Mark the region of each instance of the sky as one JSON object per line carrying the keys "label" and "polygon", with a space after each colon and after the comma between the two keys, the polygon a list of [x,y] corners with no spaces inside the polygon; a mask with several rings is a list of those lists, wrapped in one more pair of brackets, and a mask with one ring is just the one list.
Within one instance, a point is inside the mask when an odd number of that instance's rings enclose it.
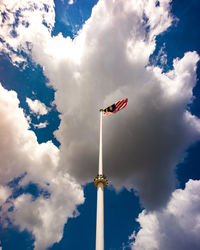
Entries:
{"label": "sky", "polygon": [[110,183],[104,190],[105,218],[105,250],[200,250],[200,162],[199,158],[200,142],[200,49],[199,14],[200,4],[199,0],[106,0],[36,0],[0,0],[0,151],[0,250],[24,250],[95,249],[96,207],[96,188],[93,183],[98,167],[99,125],[99,109],[104,108],[123,98],[129,98],[126,108],[117,113],[103,118],[103,158],[104,172]]}

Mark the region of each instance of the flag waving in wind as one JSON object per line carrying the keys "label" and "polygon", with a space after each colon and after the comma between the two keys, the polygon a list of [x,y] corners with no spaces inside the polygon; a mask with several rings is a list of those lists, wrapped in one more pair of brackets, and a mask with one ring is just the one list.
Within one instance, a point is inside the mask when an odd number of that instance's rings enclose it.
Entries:
{"label": "flag waving in wind", "polygon": [[122,100],[117,102],[110,106],[105,109],[103,109],[104,113],[104,115],[109,115],[111,113],[115,113],[124,108],[125,108],[128,102],[128,98],[126,98]]}

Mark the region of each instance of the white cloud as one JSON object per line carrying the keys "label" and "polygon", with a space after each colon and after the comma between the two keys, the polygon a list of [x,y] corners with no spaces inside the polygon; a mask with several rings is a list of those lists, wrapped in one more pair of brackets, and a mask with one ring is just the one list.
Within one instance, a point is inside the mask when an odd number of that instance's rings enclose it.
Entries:
{"label": "white cloud", "polygon": [[45,104],[41,102],[38,100],[31,100],[30,98],[26,98],[26,102],[27,102],[29,107],[32,112],[38,115],[44,115],[48,113],[48,109]]}
{"label": "white cloud", "polygon": [[[1,118],[0,123],[0,160],[0,202],[2,206],[0,213],[1,219],[8,217],[13,223],[19,226],[20,230],[26,229],[31,232],[35,238],[35,249],[41,250],[45,249],[62,238],[64,224],[69,217],[73,217],[76,206],[84,201],[82,188],[65,172],[65,174],[61,173],[58,166],[59,156],[59,150],[50,140],[46,143],[38,144],[35,134],[29,130],[29,125],[23,111],[19,106],[19,101],[16,92],[12,91],[8,91],[0,85],[0,114]],[[50,197],[46,198],[41,195],[37,198],[33,200],[31,196],[26,194],[20,196],[15,199],[11,196],[12,190],[5,185],[15,178],[24,174],[26,173],[25,177],[20,181],[19,186],[26,186],[31,182],[50,193]],[[14,211],[9,212],[9,207],[14,206]],[[6,219],[4,223],[6,227]],[[8,199],[7,203],[4,202]]]}
{"label": "white cloud", "polygon": [[[40,1],[29,0],[28,2],[25,0],[10,0],[6,1],[2,0],[0,4],[1,13],[4,13],[4,17],[1,18],[0,23],[0,35],[3,41],[4,41],[1,45],[1,52],[6,52],[9,56],[14,65],[18,65],[24,60],[22,56],[17,53],[23,49],[22,46],[28,51],[31,50],[30,38],[37,40],[40,36],[37,31],[42,34],[43,32],[45,33],[53,27],[55,18],[54,5],[54,0],[38,0]],[[16,14],[17,12],[21,14],[18,17]],[[16,19],[18,23],[16,26]]]}
{"label": "white cloud", "polygon": [[[105,164],[104,169],[116,188],[125,187],[137,190],[145,207],[152,210],[164,207],[175,187],[174,169],[177,163],[184,159],[184,152],[189,146],[200,138],[200,123],[198,117],[192,116],[186,106],[194,100],[192,91],[196,83],[196,67],[199,57],[196,52],[187,52],[183,58],[174,60],[173,69],[167,73],[162,73],[160,68],[147,66],[149,62],[149,57],[154,51],[156,44],[155,39],[157,35],[167,30],[173,21],[170,15],[170,0],[160,0],[160,5],[156,7],[154,0],[127,1],[129,0],[107,1],[100,0],[93,9],[91,18],[87,21],[75,39],[65,38],[61,34],[52,38],[50,32],[54,22],[53,1],[48,1],[51,10],[47,14],[40,0],[36,3],[40,8],[33,7],[33,1],[28,2],[32,8],[24,8],[16,31],[18,35],[16,38],[10,37],[11,25],[14,21],[14,13],[19,7],[19,2],[13,6],[9,0],[6,8],[13,9],[8,14],[10,18],[3,24],[1,35],[14,50],[23,49],[28,53],[30,48],[32,58],[43,67],[45,74],[56,91],[55,102],[61,115],[61,123],[56,135],[61,144],[59,162],[57,166],[57,151],[51,142],[40,145],[36,143],[35,135],[28,131],[28,124],[24,122],[25,132],[30,139],[22,137],[28,143],[21,149],[32,153],[27,155],[36,161],[40,169],[31,167],[30,173],[25,180],[34,180],[41,185],[48,180],[53,184],[55,169],[60,171],[60,177],[68,173],[81,183],[90,182],[97,172],[98,152],[98,130],[99,122],[98,111],[102,106],[106,106],[124,97],[129,97],[127,109],[117,114],[104,119],[104,154]],[[41,230],[45,231],[46,225],[40,216],[30,215],[36,219],[29,223],[29,216],[22,217],[20,209],[25,204],[30,205],[31,200],[30,196],[25,195],[15,201],[16,214],[21,218],[20,222],[13,214],[16,222],[23,228],[29,228],[37,236],[36,245],[42,247],[49,242],[53,243],[48,237],[40,239],[40,231],[35,220],[39,219],[38,225],[42,225]],[[21,161],[14,172],[3,173],[8,179],[23,172],[30,160],[25,158],[21,159],[17,153],[14,158],[10,157],[4,159],[16,159]],[[45,211],[46,201],[41,202],[38,198],[32,205],[39,211]],[[147,221],[151,221],[155,227],[159,227],[155,213],[150,213]],[[158,241],[147,238],[149,246],[157,248]],[[15,142],[14,134],[9,134],[12,146]],[[43,18],[48,22],[49,28],[42,24]],[[8,162],[9,170],[17,163]],[[27,6],[27,2],[21,1],[21,6]],[[80,199],[73,204],[81,203],[84,199]],[[28,22],[30,26],[23,25],[23,21]],[[52,200],[52,211],[56,208]],[[72,212],[70,208],[66,217]],[[140,216],[141,222],[145,214]],[[56,236],[54,240],[58,240],[60,236]],[[18,149],[21,142],[21,136],[18,145]],[[4,46],[3,50],[9,49]]]}
{"label": "white cloud", "polygon": [[73,0],[69,0],[68,3],[70,5],[71,5],[75,2]]}
{"label": "white cloud", "polygon": [[4,186],[0,186],[0,206],[6,201],[11,194],[12,193],[10,189],[8,187]]}
{"label": "white cloud", "polygon": [[70,181],[68,176],[63,176],[58,173],[58,176],[54,179],[52,179],[49,190],[51,192],[51,196],[48,200],[41,197],[33,201],[31,195],[24,194],[17,198],[14,202],[15,209],[14,213],[10,216],[16,225],[19,225],[21,231],[27,229],[32,232],[36,239],[35,245],[35,249],[41,250],[45,249],[52,244],[61,240],[63,233],[64,225],[69,217],[74,217],[75,205],[83,202],[83,194],[80,186],[72,181]]}
{"label": "white cloud", "polygon": [[170,200],[166,208],[161,211],[153,212],[149,213],[144,210],[142,212],[139,216],[138,219],[141,228],[135,237],[135,242],[132,243],[132,250],[167,250],[171,249],[182,250],[186,250],[191,249],[196,250],[200,249],[200,243],[199,239],[200,231],[200,181],[190,180],[186,185],[185,190],[178,189],[174,191]]}
{"label": "white cloud", "polygon": [[[31,44],[32,58],[44,68],[44,73],[49,79],[52,86],[56,89],[55,102],[61,115],[61,123],[56,135],[61,144],[61,156],[58,167],[65,173],[67,171],[81,183],[89,182],[97,171],[96,166],[98,155],[98,111],[102,106],[106,106],[124,97],[129,97],[129,103],[125,111],[104,119],[104,146],[105,172],[111,179],[116,188],[125,187],[137,190],[145,207],[152,209],[164,206],[175,186],[174,169],[177,163],[184,159],[184,152],[191,144],[199,140],[200,134],[199,120],[187,110],[187,105],[192,102],[193,98],[192,90],[196,83],[196,67],[199,57],[196,52],[187,52],[183,58],[174,60],[174,66],[172,70],[165,74],[157,67],[149,67],[149,57],[154,51],[156,44],[155,39],[157,35],[167,30],[173,21],[170,15],[170,0],[161,0],[160,5],[156,7],[155,1],[147,0],[142,0],[135,2],[122,0],[116,1],[101,1],[92,9],[92,15],[74,40],[61,36],[51,37],[50,30],[40,23],[45,11],[23,12],[31,26],[27,28],[20,24],[16,29],[19,35],[11,45],[17,48],[24,48],[27,52],[26,41]],[[54,14],[48,16],[49,23],[53,26]],[[54,6],[51,1],[50,6]]]}
{"label": "white cloud", "polygon": [[[90,181],[92,176],[96,174],[95,166],[98,158],[98,111],[102,106],[106,106],[124,97],[129,97],[129,103],[126,110],[118,115],[104,119],[104,145],[105,173],[112,179],[112,183],[118,188],[124,185],[129,188],[135,188],[139,193],[144,205],[151,209],[164,205],[175,186],[174,168],[178,162],[184,158],[184,152],[187,147],[199,139],[200,132],[198,119],[186,111],[187,104],[193,100],[192,90],[196,82],[196,64],[200,57],[194,52],[185,54],[184,58],[174,60],[174,69],[164,75],[158,67],[147,67],[149,57],[155,47],[155,36],[166,29],[171,23],[172,19],[169,14],[169,1],[160,1],[160,7],[154,7],[155,1],[137,1],[138,5],[129,1],[119,1],[111,2],[99,1],[97,5],[93,8],[92,15],[74,40],[60,36],[52,39],[43,38],[45,53],[42,57],[38,44],[34,42],[33,49],[35,60],[45,67],[45,73],[56,90],[55,102],[61,114],[61,123],[56,135],[61,144],[61,166],[67,161],[67,170],[81,182]],[[149,32],[145,32],[149,25]],[[146,20],[142,17],[146,14]],[[57,58],[51,61],[50,58]]]}
{"label": "white cloud", "polygon": [[46,122],[43,122],[42,124],[42,122],[38,124],[33,124],[34,127],[40,129],[41,128],[45,128],[48,124],[47,120]]}

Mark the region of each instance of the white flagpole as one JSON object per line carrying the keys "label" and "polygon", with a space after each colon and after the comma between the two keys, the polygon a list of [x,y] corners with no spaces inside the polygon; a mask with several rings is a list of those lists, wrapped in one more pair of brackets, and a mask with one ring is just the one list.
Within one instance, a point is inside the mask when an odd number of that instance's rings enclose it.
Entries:
{"label": "white flagpole", "polygon": [[103,175],[103,162],[102,158],[103,160],[102,147],[102,118],[103,110],[100,110],[100,132],[99,147],[99,168],[98,173],[99,175]]}
{"label": "white flagpole", "polygon": [[102,117],[103,111],[101,108],[100,113],[100,132],[99,151],[99,165],[98,174],[94,180],[94,184],[97,188],[97,205],[96,224],[96,250],[104,250],[104,188],[107,184],[107,182],[106,178],[103,174],[103,170],[102,149]]}

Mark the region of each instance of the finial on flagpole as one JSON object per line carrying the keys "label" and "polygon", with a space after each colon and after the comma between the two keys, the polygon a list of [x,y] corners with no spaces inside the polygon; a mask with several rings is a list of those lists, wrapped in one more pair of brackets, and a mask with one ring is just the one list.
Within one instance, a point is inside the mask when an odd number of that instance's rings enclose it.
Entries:
{"label": "finial on flagpole", "polygon": [[108,185],[108,181],[105,175],[99,175],[99,174],[95,177],[94,181],[94,185],[97,187],[98,187],[98,183],[100,182],[103,183],[103,187],[106,187]]}
{"label": "finial on flagpole", "polygon": [[103,112],[103,109],[98,110],[101,112]]}

